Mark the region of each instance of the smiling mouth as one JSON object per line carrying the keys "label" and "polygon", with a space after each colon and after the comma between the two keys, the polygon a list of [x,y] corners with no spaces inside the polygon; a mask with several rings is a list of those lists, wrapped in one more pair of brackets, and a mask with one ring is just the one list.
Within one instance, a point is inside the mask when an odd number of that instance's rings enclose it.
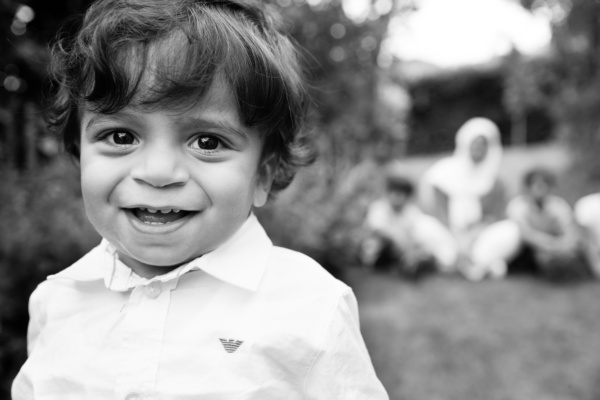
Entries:
{"label": "smiling mouth", "polygon": [[182,210],[174,209],[163,209],[141,208],[127,209],[132,212],[134,216],[142,222],[147,224],[154,225],[163,225],[168,224],[183,218],[192,213],[191,211]]}

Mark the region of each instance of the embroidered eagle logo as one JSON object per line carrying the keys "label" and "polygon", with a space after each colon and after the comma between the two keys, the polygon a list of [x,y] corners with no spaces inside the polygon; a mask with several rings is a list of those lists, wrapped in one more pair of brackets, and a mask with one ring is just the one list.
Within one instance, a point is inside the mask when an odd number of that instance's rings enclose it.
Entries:
{"label": "embroidered eagle logo", "polygon": [[227,353],[234,353],[243,343],[243,341],[232,339],[223,339],[221,338],[219,339]]}

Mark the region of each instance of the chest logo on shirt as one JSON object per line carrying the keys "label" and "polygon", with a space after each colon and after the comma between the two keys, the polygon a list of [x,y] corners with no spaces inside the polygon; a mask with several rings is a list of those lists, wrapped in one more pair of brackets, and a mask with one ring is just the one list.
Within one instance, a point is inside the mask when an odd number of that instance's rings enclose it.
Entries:
{"label": "chest logo on shirt", "polygon": [[227,353],[234,353],[243,343],[243,341],[232,339],[221,339],[223,338],[219,339]]}

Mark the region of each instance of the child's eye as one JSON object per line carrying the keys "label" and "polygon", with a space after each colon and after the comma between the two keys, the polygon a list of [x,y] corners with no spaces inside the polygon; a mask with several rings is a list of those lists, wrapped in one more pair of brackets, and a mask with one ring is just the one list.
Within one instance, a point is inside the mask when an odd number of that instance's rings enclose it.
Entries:
{"label": "child's eye", "polygon": [[213,151],[218,150],[223,147],[222,141],[216,137],[211,135],[201,135],[194,140],[191,147],[206,151]]}
{"label": "child's eye", "polygon": [[112,144],[121,146],[126,145],[131,145],[136,143],[137,141],[136,137],[132,133],[125,131],[113,131],[105,136],[105,140]]}

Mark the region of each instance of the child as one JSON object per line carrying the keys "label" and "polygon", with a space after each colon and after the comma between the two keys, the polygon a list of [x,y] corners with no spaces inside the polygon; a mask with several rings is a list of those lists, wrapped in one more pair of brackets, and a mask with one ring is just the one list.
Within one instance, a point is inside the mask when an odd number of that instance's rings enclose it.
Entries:
{"label": "child", "polygon": [[296,57],[289,40],[279,33],[257,3],[231,1],[99,0],[88,10],[76,37],[58,42],[54,54],[56,85],[52,123],[63,130],[65,147],[79,159],[83,197],[88,217],[103,239],[101,244],[73,265],[42,283],[30,297],[29,358],[12,384],[13,399],[260,399],[388,399],[375,374],[359,329],[356,300],[350,288],[333,278],[307,256],[274,246],[251,211],[290,183],[298,166],[308,163],[310,156],[300,134],[307,101]]}
{"label": "child", "polygon": [[579,240],[571,208],[566,201],[552,193],[555,183],[555,175],[550,171],[543,168],[533,168],[523,177],[524,193],[511,200],[507,208],[507,216],[518,224],[521,245],[532,253],[537,268],[547,277],[561,279],[580,274],[583,265],[579,249]]}
{"label": "child", "polygon": [[407,179],[398,175],[392,171],[388,171],[386,178],[386,194],[369,205],[365,220],[365,225],[368,231],[368,237],[364,240],[362,248],[362,261],[364,265],[371,266],[382,263],[391,263],[397,265],[401,272],[409,276],[419,275],[421,270],[432,266],[436,269],[447,272],[453,269],[457,256],[457,251],[455,243],[449,231],[436,219],[423,213],[413,202],[414,185]]}
{"label": "child", "polygon": [[575,205],[575,218],[581,230],[582,242],[585,257],[593,275],[596,279],[600,278],[600,193],[593,193],[580,198]]}

